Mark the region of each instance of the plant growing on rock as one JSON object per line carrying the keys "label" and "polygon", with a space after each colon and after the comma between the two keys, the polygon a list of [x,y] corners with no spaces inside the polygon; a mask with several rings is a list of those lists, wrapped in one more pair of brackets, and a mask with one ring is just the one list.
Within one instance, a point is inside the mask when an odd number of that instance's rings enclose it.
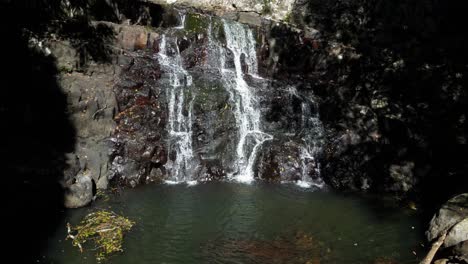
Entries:
{"label": "plant growing on rock", "polygon": [[106,260],[111,255],[117,252],[121,252],[123,251],[122,247],[124,234],[128,232],[132,228],[135,223],[128,219],[113,212],[104,210],[100,210],[89,214],[76,226],[72,226],[67,222],[68,235],[66,239],[71,238],[73,245],[79,248],[82,253],[83,251],[83,245],[88,241],[94,242],[96,250],[97,250],[96,257],[99,262]]}

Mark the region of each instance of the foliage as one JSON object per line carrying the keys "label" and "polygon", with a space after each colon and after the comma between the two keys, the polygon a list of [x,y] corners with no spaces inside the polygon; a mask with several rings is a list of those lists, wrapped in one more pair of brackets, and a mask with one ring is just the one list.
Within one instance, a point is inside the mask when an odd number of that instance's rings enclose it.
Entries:
{"label": "foliage", "polygon": [[72,228],[68,223],[69,233],[68,237],[72,238],[73,242],[73,245],[79,247],[82,251],[82,245],[89,241],[95,242],[97,252],[96,255],[98,261],[106,260],[109,256],[117,252],[121,252],[123,251],[122,247],[124,234],[130,230],[135,223],[127,218],[118,215],[113,212],[104,210],[100,210],[89,214],[78,225]]}
{"label": "foliage", "polygon": [[263,4],[262,13],[265,14],[271,14],[272,12],[271,4],[271,0],[263,0]]}

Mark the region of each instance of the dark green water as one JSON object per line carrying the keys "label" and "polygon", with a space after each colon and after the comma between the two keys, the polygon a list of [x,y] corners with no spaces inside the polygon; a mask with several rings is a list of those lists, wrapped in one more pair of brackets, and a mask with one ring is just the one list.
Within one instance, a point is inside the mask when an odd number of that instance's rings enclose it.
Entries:
{"label": "dark green water", "polygon": [[328,192],[302,189],[292,185],[281,185],[259,184],[247,185],[231,183],[209,183],[188,187],[184,185],[171,185],[148,186],[132,190],[127,190],[107,201],[99,201],[90,208],[68,211],[63,225],[50,240],[49,245],[39,262],[52,263],[95,263],[94,252],[89,250],[81,254],[77,248],[72,247],[70,241],[63,241],[66,235],[65,222],[77,224],[84,215],[97,208],[111,209],[137,222],[136,226],[126,237],[123,253],[113,256],[109,263],[165,263],[170,264],[185,263],[334,263],[417,263],[423,254],[420,247],[422,230],[418,223],[418,218],[414,211],[403,209],[368,198],[338,195]]}

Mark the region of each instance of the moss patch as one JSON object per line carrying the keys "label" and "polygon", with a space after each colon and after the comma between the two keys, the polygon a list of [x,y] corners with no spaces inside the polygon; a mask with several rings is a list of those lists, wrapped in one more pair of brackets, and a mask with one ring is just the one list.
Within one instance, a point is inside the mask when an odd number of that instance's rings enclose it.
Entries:
{"label": "moss patch", "polygon": [[210,22],[209,17],[204,16],[199,14],[187,14],[185,25],[185,28],[188,32],[193,33],[205,33],[209,26]]}
{"label": "moss patch", "polygon": [[128,232],[133,227],[135,223],[127,218],[118,215],[113,212],[104,210],[100,210],[89,214],[76,226],[67,225],[69,234],[67,238],[71,238],[74,246],[79,247],[82,252],[83,248],[82,245],[89,241],[93,242],[97,251],[96,256],[98,261],[100,262],[107,259],[112,254],[123,251],[122,247],[124,234]]}

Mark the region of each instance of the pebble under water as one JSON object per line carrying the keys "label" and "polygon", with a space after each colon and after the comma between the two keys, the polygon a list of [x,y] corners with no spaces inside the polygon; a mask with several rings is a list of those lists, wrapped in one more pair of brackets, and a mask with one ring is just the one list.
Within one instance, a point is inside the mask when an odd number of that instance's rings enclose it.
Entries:
{"label": "pebble under water", "polygon": [[278,185],[259,183],[250,185],[231,183],[207,183],[193,186],[182,185],[153,185],[126,191],[111,197],[108,201],[99,200],[88,208],[67,211],[62,225],[52,237],[39,262],[50,263],[96,263],[95,252],[88,246],[84,253],[73,247],[70,240],[66,240],[66,223],[76,224],[88,213],[97,209],[110,209],[135,221],[136,225],[125,238],[124,252],[111,257],[109,263],[270,263],[416,263],[425,253],[420,244],[423,239],[417,212],[407,209],[398,208],[395,204],[371,198],[336,194],[320,190],[302,189],[294,185]]}

